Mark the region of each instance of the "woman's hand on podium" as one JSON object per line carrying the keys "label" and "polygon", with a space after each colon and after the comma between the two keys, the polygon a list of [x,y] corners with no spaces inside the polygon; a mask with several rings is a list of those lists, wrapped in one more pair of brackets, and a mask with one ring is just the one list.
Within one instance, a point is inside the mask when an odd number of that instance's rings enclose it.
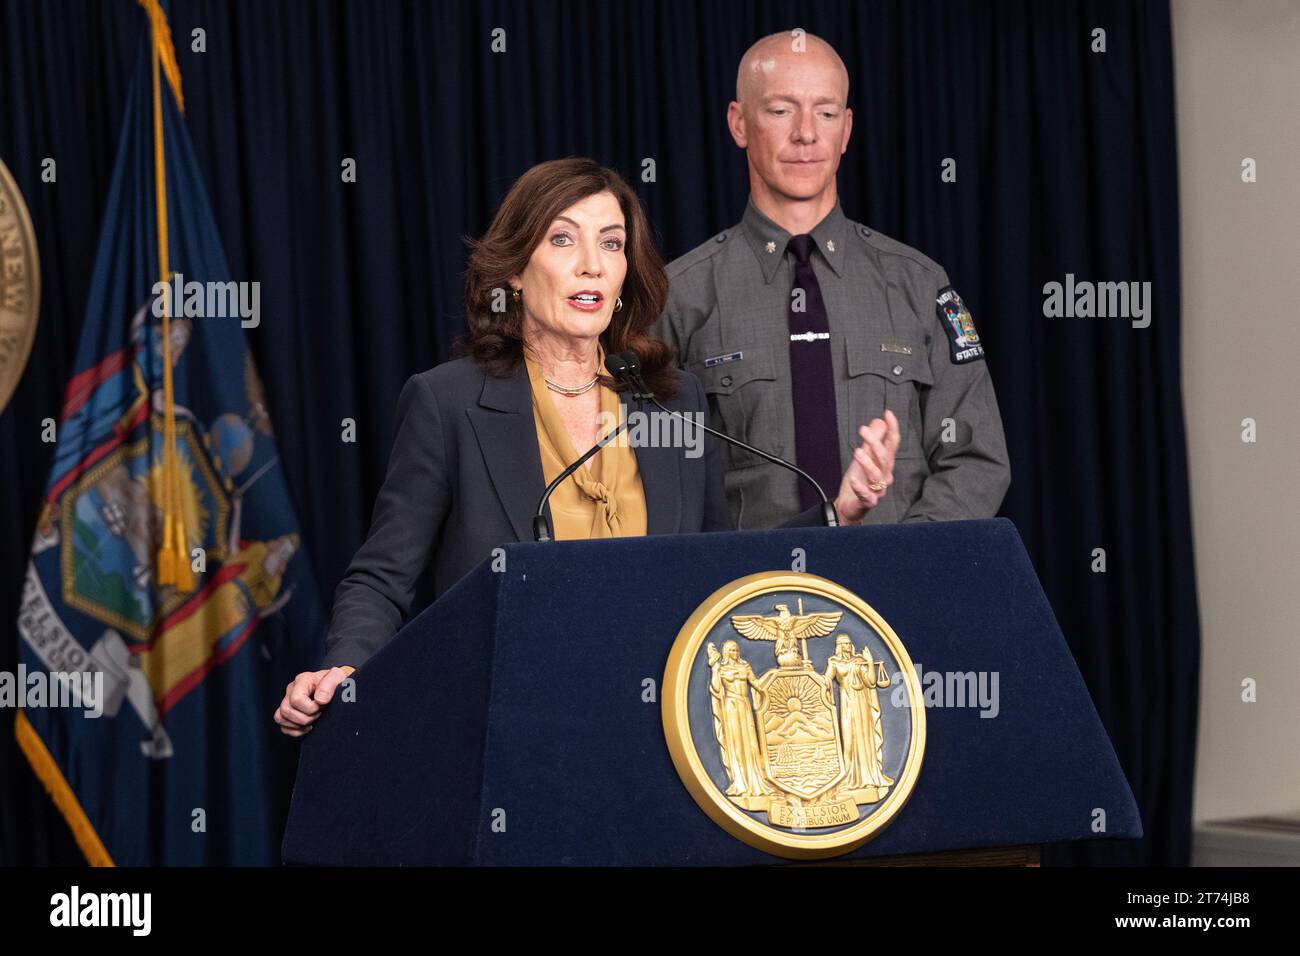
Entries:
{"label": "woman's hand on podium", "polygon": [[855,450],[852,460],[843,477],[839,493],[835,500],[836,515],[843,526],[860,524],[869,510],[877,505],[894,481],[893,466],[901,438],[899,423],[895,415],[887,409],[883,420],[878,418],[858,430],[863,443]]}
{"label": "woman's hand on podium", "polygon": [[311,730],[314,723],[332,699],[336,689],[355,669],[349,665],[316,671],[300,673],[287,687],[285,697],[275,712],[274,719],[284,734],[294,737],[303,736]]}

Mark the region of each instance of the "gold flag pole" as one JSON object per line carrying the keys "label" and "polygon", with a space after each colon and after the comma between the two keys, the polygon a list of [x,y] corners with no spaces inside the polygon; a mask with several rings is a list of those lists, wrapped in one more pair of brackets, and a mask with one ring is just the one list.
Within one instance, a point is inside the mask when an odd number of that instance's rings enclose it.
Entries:
{"label": "gold flag pole", "polygon": [[[157,582],[160,586],[173,585],[182,591],[193,588],[193,575],[190,567],[184,518],[179,457],[176,442],[170,304],[168,295],[164,293],[162,321],[163,359],[163,438],[161,507],[163,514],[163,541],[157,555]],[[138,0],[150,18],[151,32],[157,228],[159,275],[164,284],[170,283],[168,228],[168,219],[160,73],[165,72],[180,109],[184,110],[179,70],[166,19],[158,0]]]}

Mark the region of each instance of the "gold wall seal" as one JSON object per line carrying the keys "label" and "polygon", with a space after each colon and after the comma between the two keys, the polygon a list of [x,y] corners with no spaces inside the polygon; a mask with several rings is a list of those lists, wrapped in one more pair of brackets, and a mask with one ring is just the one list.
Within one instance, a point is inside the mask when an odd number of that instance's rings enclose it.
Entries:
{"label": "gold wall seal", "polygon": [[800,860],[848,853],[873,837],[902,810],[920,773],[925,741],[925,710],[913,663],[897,634],[877,612],[850,591],[826,579],[804,572],[762,572],[733,581],[712,594],[682,627],[670,653],[662,686],[664,732],[675,767],[695,801],[714,821],[740,840],[773,854]]}
{"label": "gold wall seal", "polygon": [[33,344],[39,309],[40,274],[37,247],[33,228],[23,198],[6,166],[0,160],[0,412],[6,407],[20,379]]}

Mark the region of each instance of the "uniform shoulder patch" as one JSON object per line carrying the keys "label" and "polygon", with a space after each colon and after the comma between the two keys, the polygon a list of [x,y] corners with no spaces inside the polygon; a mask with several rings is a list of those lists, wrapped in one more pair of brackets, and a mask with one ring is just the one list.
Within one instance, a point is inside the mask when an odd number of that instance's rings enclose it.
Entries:
{"label": "uniform shoulder patch", "polygon": [[954,288],[950,285],[940,290],[936,299],[936,309],[939,320],[949,339],[951,361],[955,364],[963,364],[985,358],[985,354],[969,310]]}

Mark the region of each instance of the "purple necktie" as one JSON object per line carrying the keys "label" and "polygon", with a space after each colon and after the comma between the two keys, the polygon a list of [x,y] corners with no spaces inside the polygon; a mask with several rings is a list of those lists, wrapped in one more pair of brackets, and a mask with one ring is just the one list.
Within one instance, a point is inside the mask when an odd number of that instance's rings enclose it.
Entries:
{"label": "purple necktie", "polygon": [[[790,359],[797,465],[815,478],[832,502],[838,493],[842,474],[840,460],[835,389],[828,321],[824,300],[810,259],[814,241],[809,234],[792,236],[787,247],[795,254],[794,278],[788,313]],[[820,503],[813,490],[805,481],[799,484],[801,509],[806,509]]]}

